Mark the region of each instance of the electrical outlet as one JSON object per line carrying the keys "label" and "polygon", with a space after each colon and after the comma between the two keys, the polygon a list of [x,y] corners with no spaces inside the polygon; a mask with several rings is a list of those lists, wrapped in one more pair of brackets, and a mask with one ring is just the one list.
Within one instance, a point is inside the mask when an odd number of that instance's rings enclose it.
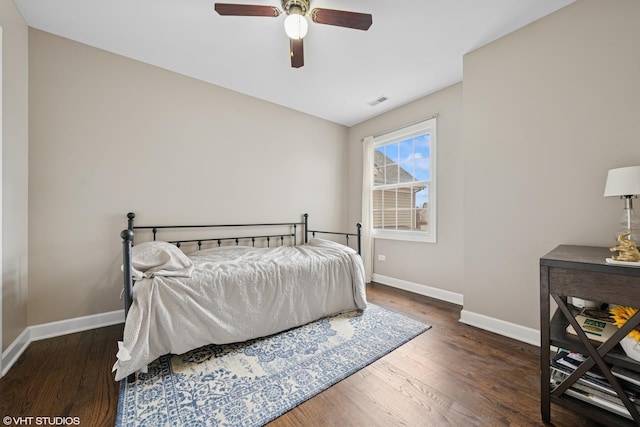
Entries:
{"label": "electrical outlet", "polygon": [[379,261],[386,261],[386,256],[384,255],[378,255],[378,257],[377,257]]}

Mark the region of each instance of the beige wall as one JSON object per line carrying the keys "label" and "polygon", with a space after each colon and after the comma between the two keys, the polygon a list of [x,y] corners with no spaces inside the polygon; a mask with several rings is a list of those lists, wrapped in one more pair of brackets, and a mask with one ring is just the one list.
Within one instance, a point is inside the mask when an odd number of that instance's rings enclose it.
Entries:
{"label": "beige wall", "polygon": [[28,29],[12,0],[0,0],[0,25],[2,29],[2,120],[0,146],[2,150],[2,187],[1,191],[2,201],[1,261],[2,283],[2,323],[2,350],[6,349],[27,326],[27,225],[28,135]]}
{"label": "beige wall", "polygon": [[29,215],[29,324],[37,324],[120,309],[121,259],[119,232],[126,226],[125,213],[135,211],[141,224],[268,222],[298,220],[308,211],[312,225],[322,228],[346,228],[346,194],[344,183],[348,175],[347,129],[348,128],[36,30],[29,29],[30,80]]}
{"label": "beige wall", "polygon": [[[365,136],[381,134],[414,122],[426,119],[437,113],[437,189],[438,193],[437,206],[437,243],[404,242],[392,240],[376,239],[374,250],[374,274],[413,285],[426,286],[458,294],[463,293],[463,236],[462,225],[463,221],[462,138],[462,84],[456,84],[441,91],[352,127],[349,131],[349,145],[351,170],[349,184],[350,198],[349,209],[351,220],[361,220],[362,140]],[[377,260],[377,254],[384,254],[387,260],[383,262]]]}
{"label": "beige wall", "polygon": [[611,246],[623,205],[619,199],[602,198],[607,169],[640,164],[640,138],[637,133],[640,113],[640,3],[636,0],[581,0],[464,57],[464,310],[532,328],[539,329],[539,258],[560,243]]}

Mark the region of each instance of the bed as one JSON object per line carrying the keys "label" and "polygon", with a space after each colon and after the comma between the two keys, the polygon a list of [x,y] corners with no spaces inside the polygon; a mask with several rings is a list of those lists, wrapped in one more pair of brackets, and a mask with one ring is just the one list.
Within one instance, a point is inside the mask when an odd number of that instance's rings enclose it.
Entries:
{"label": "bed", "polygon": [[[359,254],[360,242],[360,224],[355,233],[330,232],[309,229],[307,213],[302,222],[259,224],[150,226],[134,226],[135,213],[128,213],[128,229],[122,231],[125,315],[123,341],[118,343],[117,360],[113,368],[116,381],[146,370],[149,363],[165,354],[181,354],[205,345],[240,342],[281,332],[336,313],[366,308],[364,268]],[[175,232],[207,232],[206,237],[174,239]],[[250,235],[243,231],[238,238],[223,234],[229,230],[267,230]],[[345,245],[316,235],[341,235],[346,240]],[[134,236],[144,232],[153,234],[144,242],[133,244]],[[350,237],[357,237],[355,250],[348,246]]]}

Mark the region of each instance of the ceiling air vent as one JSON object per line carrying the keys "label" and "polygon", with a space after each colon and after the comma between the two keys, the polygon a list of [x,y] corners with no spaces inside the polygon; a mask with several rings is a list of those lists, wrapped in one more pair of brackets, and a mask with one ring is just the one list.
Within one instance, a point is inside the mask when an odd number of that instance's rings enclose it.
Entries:
{"label": "ceiling air vent", "polygon": [[373,107],[388,100],[389,99],[387,96],[381,95],[383,96],[380,96],[374,100],[370,102],[366,103],[369,105]]}

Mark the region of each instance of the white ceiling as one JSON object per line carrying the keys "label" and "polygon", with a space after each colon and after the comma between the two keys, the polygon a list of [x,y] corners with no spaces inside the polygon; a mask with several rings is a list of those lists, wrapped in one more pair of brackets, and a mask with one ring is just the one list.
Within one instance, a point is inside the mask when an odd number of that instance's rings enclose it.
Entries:
{"label": "white ceiling", "polygon": [[[304,67],[294,70],[290,65],[288,39],[284,32],[284,14],[277,18],[220,16],[213,9],[214,0],[14,0],[29,26],[73,40],[176,72],[341,124],[350,126],[417,99],[462,80],[462,56],[467,53],[573,2],[573,0],[372,0],[312,0],[311,7],[345,10],[373,14],[373,24],[368,32],[312,23],[304,40]],[[222,0],[222,2],[281,6],[280,0]],[[382,95],[390,99],[374,107],[367,104]]]}

